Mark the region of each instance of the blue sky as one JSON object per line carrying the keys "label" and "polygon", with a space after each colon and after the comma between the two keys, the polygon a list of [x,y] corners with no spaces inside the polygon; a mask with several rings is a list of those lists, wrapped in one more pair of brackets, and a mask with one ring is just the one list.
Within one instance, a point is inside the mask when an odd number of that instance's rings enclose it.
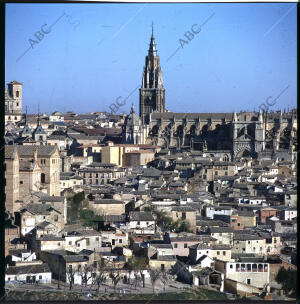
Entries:
{"label": "blue sky", "polygon": [[[104,4],[98,3],[81,4],[6,4],[6,83],[15,80],[23,82],[23,104],[28,106],[28,113],[37,112],[38,103],[42,112],[52,112],[56,110],[65,112],[69,110],[80,113],[95,111],[110,111],[109,107],[120,96],[125,99],[140,83],[151,34],[151,23],[154,22],[154,33],[161,62],[166,93],[166,109],[176,112],[227,112],[257,109],[270,96],[276,98],[284,89],[288,87],[270,110],[296,107],[297,89],[297,74],[296,3],[222,4],[218,3],[196,4]],[[202,27],[200,33],[178,50],[174,56],[167,60],[180,46],[179,39],[187,39],[184,35],[194,24],[201,25],[209,16],[213,16]],[[128,113],[132,102],[138,110],[139,94],[137,89],[118,111]],[[43,28],[46,32],[55,21],[51,31],[38,41],[34,34]],[[29,38],[37,41],[30,49]]]}

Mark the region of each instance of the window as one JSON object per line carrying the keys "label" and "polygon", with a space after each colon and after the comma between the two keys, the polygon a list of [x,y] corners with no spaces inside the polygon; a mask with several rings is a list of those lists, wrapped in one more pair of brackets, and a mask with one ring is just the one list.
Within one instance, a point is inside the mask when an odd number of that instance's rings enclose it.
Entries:
{"label": "window", "polygon": [[236,225],[241,226],[241,224],[239,223]]}
{"label": "window", "polygon": [[60,242],[58,242],[58,246],[60,246]]}
{"label": "window", "polygon": [[23,184],[23,181],[20,181],[20,184]]}
{"label": "window", "polygon": [[251,279],[247,279],[247,284],[250,285],[251,285]]}
{"label": "window", "polygon": [[226,251],[223,251],[223,256],[227,255],[226,254]]}
{"label": "window", "polygon": [[[19,91],[16,91],[16,97],[19,97]],[[17,103],[17,105],[18,105],[18,104]]]}
{"label": "window", "polygon": [[86,245],[89,246],[90,244],[90,239],[88,238],[86,238]]}
{"label": "window", "polygon": [[232,263],[231,265],[230,263],[230,269],[234,268],[233,267]]}
{"label": "window", "polygon": [[99,241],[99,237],[96,237],[96,241]]}
{"label": "window", "polygon": [[217,255],[220,255],[220,251],[217,251]]}
{"label": "window", "polygon": [[248,241],[248,244],[250,244],[250,241]]}
{"label": "window", "polygon": [[119,243],[122,244],[122,239],[119,239]]}
{"label": "window", "polygon": [[12,280],[10,279],[12,278],[8,277],[8,281]]}
{"label": "window", "polygon": [[218,176],[218,171],[215,171],[215,175]]}
{"label": "window", "polygon": [[80,243],[77,243],[77,247],[80,247]]}
{"label": "window", "polygon": [[71,245],[72,245],[72,241],[69,241],[68,244]]}
{"label": "window", "polygon": [[44,173],[41,173],[41,183],[45,183],[45,179],[46,177]]}
{"label": "window", "polygon": [[39,279],[42,279],[42,275],[39,275]]}
{"label": "window", "polygon": [[174,248],[178,248],[178,244],[176,242],[174,245]]}
{"label": "window", "polygon": [[43,216],[43,219],[46,219],[46,216]]}
{"label": "window", "polygon": [[187,248],[188,247],[186,242],[185,244],[184,242],[184,248]]}
{"label": "window", "polygon": [[186,213],[184,212],[182,212],[182,219],[185,220],[186,218]]}
{"label": "window", "polygon": [[55,215],[54,217],[54,221],[57,222],[58,220],[58,215]]}

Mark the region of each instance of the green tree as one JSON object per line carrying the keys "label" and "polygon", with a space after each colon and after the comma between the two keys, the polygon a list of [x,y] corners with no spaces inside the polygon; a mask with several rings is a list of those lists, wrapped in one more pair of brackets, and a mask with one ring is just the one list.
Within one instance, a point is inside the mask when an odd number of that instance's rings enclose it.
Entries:
{"label": "green tree", "polygon": [[177,232],[192,232],[189,222],[185,221],[179,221],[178,224],[176,231]]}
{"label": "green tree", "polygon": [[286,270],[284,267],[281,267],[278,272],[275,279],[278,283],[282,284],[282,288],[286,294],[290,294],[294,295],[296,294],[297,286],[297,271],[289,268],[289,269]]}
{"label": "green tree", "polygon": [[82,202],[84,201],[84,192],[79,192],[81,193],[77,193],[73,196],[67,198],[68,210],[67,209],[68,218],[68,222],[71,223],[79,219],[79,210],[80,210],[82,206]]}
{"label": "green tree", "polygon": [[91,210],[85,209],[81,209],[79,212],[79,217],[83,225],[83,226],[87,226],[91,227],[93,226],[95,222],[93,222],[97,220],[101,220],[104,218],[101,216],[95,215],[93,211]]}

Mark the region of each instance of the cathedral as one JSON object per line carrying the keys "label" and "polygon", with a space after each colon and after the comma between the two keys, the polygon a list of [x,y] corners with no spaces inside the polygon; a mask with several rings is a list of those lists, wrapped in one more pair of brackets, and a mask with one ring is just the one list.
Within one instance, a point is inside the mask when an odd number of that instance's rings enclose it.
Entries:
{"label": "cathedral", "polygon": [[242,157],[262,157],[267,154],[270,158],[284,159],[293,158],[297,149],[297,116],[296,109],[286,112],[278,111],[274,112],[262,111],[258,112],[222,113],[173,113],[166,110],[165,105],[165,92],[161,67],[152,27],[152,34],[143,72],[142,83],[139,93],[139,117],[135,113],[133,107],[124,124],[123,139],[124,143],[141,144],[154,144],[165,148],[184,151],[188,150],[195,151],[201,151],[224,160],[232,160]]}

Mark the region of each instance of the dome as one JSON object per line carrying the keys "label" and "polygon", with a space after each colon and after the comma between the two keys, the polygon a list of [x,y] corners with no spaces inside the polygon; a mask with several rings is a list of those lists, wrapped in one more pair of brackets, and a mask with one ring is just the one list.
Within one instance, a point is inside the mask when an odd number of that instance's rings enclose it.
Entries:
{"label": "dome", "polygon": [[53,112],[51,115],[59,116],[63,115],[61,112],[57,111]]}
{"label": "dome", "polygon": [[141,121],[140,117],[136,114],[135,113],[134,106],[132,105],[130,114],[128,116],[126,121],[126,125],[141,125]]}

